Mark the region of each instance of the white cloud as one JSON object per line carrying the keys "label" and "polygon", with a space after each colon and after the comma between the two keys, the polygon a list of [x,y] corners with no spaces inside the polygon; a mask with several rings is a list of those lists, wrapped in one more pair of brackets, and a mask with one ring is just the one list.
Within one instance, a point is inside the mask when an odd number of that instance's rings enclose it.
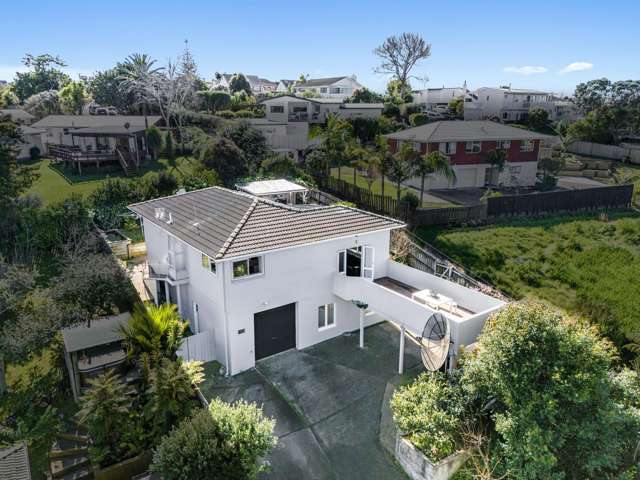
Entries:
{"label": "white cloud", "polygon": [[559,72],[563,74],[573,72],[588,70],[592,69],[594,65],[592,63],[586,62],[573,62],[565,67]]}
{"label": "white cloud", "polygon": [[513,73],[521,75],[527,75],[540,74],[544,73],[548,71],[546,67],[540,66],[525,66],[519,67],[509,66],[504,68],[504,72]]}

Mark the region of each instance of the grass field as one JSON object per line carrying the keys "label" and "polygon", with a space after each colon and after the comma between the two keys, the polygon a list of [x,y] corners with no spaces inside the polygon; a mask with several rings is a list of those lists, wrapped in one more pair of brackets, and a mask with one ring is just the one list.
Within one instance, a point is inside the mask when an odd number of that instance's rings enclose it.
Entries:
{"label": "grass field", "polygon": [[[427,196],[427,192],[425,192],[425,198],[423,202],[423,207],[428,208],[435,208],[450,207],[454,205],[446,201]],[[349,167],[341,167],[340,169],[341,179],[349,183],[353,183],[353,168]],[[395,199],[397,195],[397,189],[394,183],[390,182],[389,180],[385,180],[384,194]],[[369,188],[364,176],[363,176],[356,172],[356,184],[360,187],[368,190]],[[381,194],[382,190],[381,184],[381,180],[377,179],[372,185],[371,191],[375,194]],[[408,191],[412,192],[419,197],[419,191],[411,188],[401,187],[401,195]],[[331,169],[332,176],[338,178],[338,167]]]}
{"label": "grass field", "polygon": [[[102,167],[99,173],[95,168],[85,169],[82,176],[59,165],[52,164],[50,160],[45,158],[33,163],[39,174],[39,178],[32,186],[28,193],[38,193],[46,204],[63,200],[74,193],[89,195],[108,177],[125,177],[119,166]],[[141,167],[138,176],[143,176],[151,172],[157,172],[171,169],[166,159],[160,159]],[[183,157],[176,160],[178,167],[183,172],[188,172],[191,167],[189,160]]]}
{"label": "grass field", "polygon": [[631,212],[610,214],[608,219],[597,216],[557,216],[536,220],[520,220],[482,227],[447,230],[430,228],[419,229],[418,235],[436,246],[475,274],[488,280],[506,293],[517,299],[524,298],[543,300],[568,311],[581,313],[602,325],[606,333],[618,344],[624,343],[624,337],[630,337],[640,327],[640,311],[637,307],[637,300],[640,296],[640,215]]}

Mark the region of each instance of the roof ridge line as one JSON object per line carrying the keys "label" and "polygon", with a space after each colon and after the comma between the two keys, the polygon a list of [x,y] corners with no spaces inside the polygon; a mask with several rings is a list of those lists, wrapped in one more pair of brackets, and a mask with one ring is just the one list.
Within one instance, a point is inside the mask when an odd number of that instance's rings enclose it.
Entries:
{"label": "roof ridge line", "polygon": [[223,190],[228,190],[224,188],[219,186],[212,186],[190,191],[179,193],[175,193],[171,195],[160,197],[154,198],[147,200],[130,204],[126,208],[142,205],[156,201],[179,196],[184,196],[199,192],[206,190],[216,189]]}
{"label": "roof ridge line", "polygon": [[216,258],[220,258],[224,256],[233,243],[235,239],[245,225],[251,215],[254,211],[259,202],[259,200],[256,196],[243,217],[235,228],[231,233],[225,242],[216,255]]}

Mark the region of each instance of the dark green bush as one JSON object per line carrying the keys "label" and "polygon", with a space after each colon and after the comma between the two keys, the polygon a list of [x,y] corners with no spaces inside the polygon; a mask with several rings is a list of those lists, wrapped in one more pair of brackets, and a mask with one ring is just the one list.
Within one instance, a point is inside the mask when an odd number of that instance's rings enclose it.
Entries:
{"label": "dark green bush", "polygon": [[429,123],[429,118],[426,114],[422,113],[414,113],[409,115],[409,121],[412,126],[418,126],[423,125]]}

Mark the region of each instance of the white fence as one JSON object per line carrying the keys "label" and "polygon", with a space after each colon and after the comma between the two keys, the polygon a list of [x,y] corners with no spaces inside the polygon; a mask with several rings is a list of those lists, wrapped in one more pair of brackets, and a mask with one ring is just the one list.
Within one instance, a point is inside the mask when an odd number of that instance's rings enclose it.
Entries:
{"label": "white fence", "polygon": [[632,164],[640,164],[640,149],[626,148],[612,145],[608,145],[589,142],[577,141],[570,144],[567,149],[570,152],[580,155],[598,157],[615,160],[624,160],[628,158]]}
{"label": "white fence", "polygon": [[197,360],[205,362],[215,360],[214,339],[214,331],[205,331],[192,336],[187,337],[178,351],[177,354],[186,361]]}

